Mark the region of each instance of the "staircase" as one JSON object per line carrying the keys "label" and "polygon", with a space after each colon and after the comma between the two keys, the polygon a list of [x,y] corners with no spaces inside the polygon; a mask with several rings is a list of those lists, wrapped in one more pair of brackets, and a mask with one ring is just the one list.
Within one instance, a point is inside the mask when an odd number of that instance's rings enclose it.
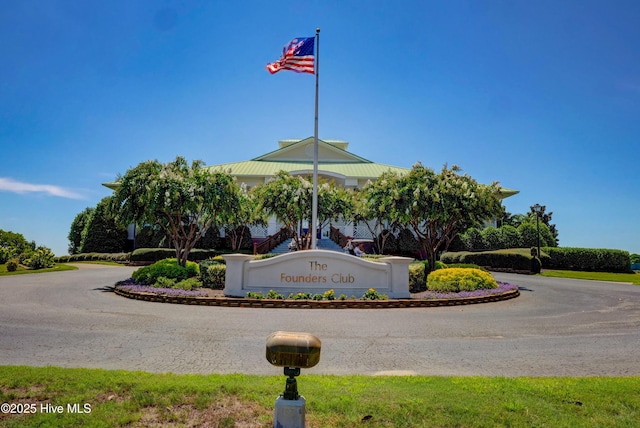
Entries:
{"label": "staircase", "polygon": [[[344,250],[329,238],[326,238],[317,240],[317,249],[324,250],[343,252]],[[289,252],[288,246],[292,239],[287,239],[279,245],[272,250],[271,253],[276,254],[284,254]]]}

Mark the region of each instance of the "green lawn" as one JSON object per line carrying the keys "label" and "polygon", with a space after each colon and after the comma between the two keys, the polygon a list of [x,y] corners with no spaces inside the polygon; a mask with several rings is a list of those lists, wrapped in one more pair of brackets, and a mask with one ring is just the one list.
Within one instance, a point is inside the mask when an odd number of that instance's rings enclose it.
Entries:
{"label": "green lawn", "polygon": [[637,285],[640,285],[640,273],[617,273],[595,272],[572,271],[564,270],[550,270],[544,269],[540,275],[550,277],[569,278],[578,279],[593,280],[617,282],[630,283]]}
{"label": "green lawn", "polygon": [[[555,378],[399,377],[331,376],[307,375],[303,372],[298,382],[301,394],[307,398],[307,421],[309,427],[358,427],[365,418],[367,427],[483,427],[506,426],[518,427],[547,426],[560,427],[595,426],[635,427],[640,419],[640,377],[612,378]],[[0,413],[0,426],[8,428],[46,426],[66,427],[171,426],[198,426],[206,423],[219,427],[248,426],[272,426],[273,403],[284,388],[285,376],[210,375],[204,376],[97,370],[0,366],[0,403],[10,403],[15,411],[32,411],[28,414]],[[640,274],[621,274],[544,270],[544,276],[640,283]],[[21,270],[17,274],[75,269],[59,263],[54,269],[35,271]],[[4,265],[0,265],[0,275],[17,273],[7,273]]]}
{"label": "green lawn", "polygon": [[[304,370],[298,381],[300,393],[307,399],[307,422],[309,427],[354,427],[367,420],[366,427],[493,427],[500,426],[521,427],[542,426],[565,427],[636,426],[640,416],[640,378],[495,378],[473,377],[385,377],[305,375]],[[32,414],[0,414],[0,427],[29,427],[52,426],[60,427],[177,426],[201,426],[205,421],[211,426],[227,427],[240,426],[272,426],[273,404],[285,385],[285,376],[211,375],[180,375],[98,370],[0,366],[0,403],[14,404],[14,410],[34,410]],[[54,414],[45,410],[62,407],[62,412]]]}
{"label": "green lawn", "polygon": [[52,268],[32,270],[19,266],[17,270],[13,272],[8,272],[5,264],[0,264],[0,276],[12,275],[29,274],[41,273],[63,271],[70,270],[74,270],[79,269],[76,267],[58,263]]}

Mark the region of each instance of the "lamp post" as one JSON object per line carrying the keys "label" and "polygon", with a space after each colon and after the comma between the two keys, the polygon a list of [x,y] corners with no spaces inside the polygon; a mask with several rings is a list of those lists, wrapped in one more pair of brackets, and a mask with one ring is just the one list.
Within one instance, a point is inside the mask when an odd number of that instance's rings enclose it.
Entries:
{"label": "lamp post", "polygon": [[539,258],[541,257],[540,248],[540,234],[539,221],[540,215],[542,211],[542,206],[539,204],[535,204],[532,208],[534,212],[536,215],[537,237],[537,257]]}

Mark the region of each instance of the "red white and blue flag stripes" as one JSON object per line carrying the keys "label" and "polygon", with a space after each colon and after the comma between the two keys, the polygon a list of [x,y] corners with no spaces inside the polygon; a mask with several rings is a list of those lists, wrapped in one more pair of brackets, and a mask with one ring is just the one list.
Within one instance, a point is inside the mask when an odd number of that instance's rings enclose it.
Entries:
{"label": "red white and blue flag stripes", "polygon": [[284,70],[292,70],[290,71],[314,74],[314,53],[315,37],[309,37],[307,38],[294,38],[289,44],[283,48],[283,54],[280,59],[266,66],[267,70],[272,74]]}

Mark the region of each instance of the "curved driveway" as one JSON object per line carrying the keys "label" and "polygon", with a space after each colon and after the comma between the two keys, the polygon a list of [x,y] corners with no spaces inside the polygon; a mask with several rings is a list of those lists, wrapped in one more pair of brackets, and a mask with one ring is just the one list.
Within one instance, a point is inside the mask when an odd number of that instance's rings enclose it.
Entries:
{"label": "curved driveway", "polygon": [[521,297],[503,302],[457,307],[371,310],[329,310],[261,309],[187,306],[128,300],[109,291],[114,282],[129,277],[133,267],[96,267],[56,273],[0,277],[0,364],[140,370],[151,372],[281,374],[281,369],[270,366],[264,356],[267,335],[276,330],[304,331],[316,334],[322,341],[321,363],[304,373],[341,374],[389,374],[523,376],[640,376],[640,287],[623,284],[498,274],[496,278],[520,285]]}

